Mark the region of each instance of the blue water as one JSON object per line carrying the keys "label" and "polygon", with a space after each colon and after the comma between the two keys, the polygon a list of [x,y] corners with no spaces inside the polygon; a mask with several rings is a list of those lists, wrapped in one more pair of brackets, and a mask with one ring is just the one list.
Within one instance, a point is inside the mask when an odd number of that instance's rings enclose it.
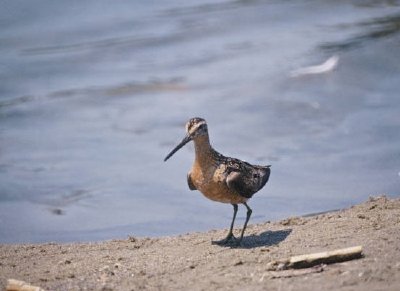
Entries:
{"label": "blue water", "polygon": [[[0,242],[86,241],[125,237],[129,235],[148,236],[168,235],[227,227],[232,216],[232,206],[207,201],[198,191],[189,191],[185,176],[193,161],[193,146],[189,144],[164,164],[163,158],[184,137],[184,124],[190,117],[199,116],[207,120],[213,146],[221,153],[259,164],[273,164],[270,182],[249,203],[253,210],[251,223],[345,207],[365,200],[371,195],[400,196],[400,1],[194,1],[97,1],[2,1],[0,7]],[[293,70],[322,63],[333,55],[339,56],[337,68],[324,74],[290,77]],[[239,208],[238,226],[243,223],[245,211]]]}

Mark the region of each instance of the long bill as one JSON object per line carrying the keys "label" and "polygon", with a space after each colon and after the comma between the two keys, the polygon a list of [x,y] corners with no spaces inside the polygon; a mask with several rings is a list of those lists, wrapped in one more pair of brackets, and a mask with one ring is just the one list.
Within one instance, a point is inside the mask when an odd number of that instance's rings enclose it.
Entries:
{"label": "long bill", "polygon": [[174,154],[186,144],[193,139],[188,135],[187,135],[169,154],[165,157],[164,162],[166,161]]}

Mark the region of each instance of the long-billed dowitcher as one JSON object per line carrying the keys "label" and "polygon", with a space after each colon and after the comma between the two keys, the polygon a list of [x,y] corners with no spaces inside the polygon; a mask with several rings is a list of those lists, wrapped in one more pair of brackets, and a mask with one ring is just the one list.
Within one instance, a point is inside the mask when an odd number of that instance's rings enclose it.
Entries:
{"label": "long-billed dowitcher", "polygon": [[[166,161],[177,151],[190,141],[194,140],[195,150],[195,159],[192,167],[187,176],[187,182],[190,190],[199,190],[208,198],[215,201],[232,204],[234,209],[233,217],[227,237],[218,241],[213,241],[214,244],[223,245],[229,243],[232,239],[238,246],[241,242],[248,222],[252,213],[251,209],[246,202],[267,183],[270,175],[270,166],[265,166],[253,165],[241,160],[224,156],[212,148],[209,139],[207,124],[205,120],[197,117],[189,120],[186,124],[186,135],[182,141],[165,157],[164,161]],[[247,209],[246,219],[240,235],[240,239],[236,239],[233,234],[234,223],[238,208],[238,204],[244,204]]]}

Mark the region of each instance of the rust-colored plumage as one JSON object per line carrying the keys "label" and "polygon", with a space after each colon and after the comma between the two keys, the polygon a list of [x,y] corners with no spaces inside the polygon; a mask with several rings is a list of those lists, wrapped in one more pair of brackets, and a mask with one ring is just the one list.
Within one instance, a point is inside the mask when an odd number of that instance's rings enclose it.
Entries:
{"label": "rust-colored plumage", "polygon": [[[243,238],[244,232],[251,215],[252,211],[246,202],[267,183],[270,175],[270,166],[264,166],[252,165],[238,159],[223,156],[212,148],[209,139],[207,124],[205,120],[201,118],[191,118],[186,125],[186,136],[167,156],[164,161],[168,160],[172,155],[187,143],[193,139],[195,147],[195,159],[192,167],[187,176],[188,187],[192,190],[199,190],[206,197],[214,201],[233,204],[234,209],[234,213],[229,233],[225,239],[212,242],[218,244],[225,244],[233,240],[236,244],[240,244]],[[241,233],[240,237],[237,241],[232,233],[238,207],[238,204],[244,204],[247,209],[247,213],[246,220]]]}

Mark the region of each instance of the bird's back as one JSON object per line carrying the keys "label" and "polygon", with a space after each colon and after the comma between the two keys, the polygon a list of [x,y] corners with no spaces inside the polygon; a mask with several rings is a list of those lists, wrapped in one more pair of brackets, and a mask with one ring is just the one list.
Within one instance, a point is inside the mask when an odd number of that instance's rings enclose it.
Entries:
{"label": "bird's back", "polygon": [[208,134],[198,136],[194,139],[195,147],[195,160],[192,168],[188,175],[188,184],[191,189],[196,189],[203,193],[209,199],[216,201],[235,204],[244,203],[250,198],[266,184],[269,178],[270,172],[269,166],[262,166],[252,165],[244,161],[234,158],[227,157],[214,150],[210,144]]}
{"label": "bird's back", "polygon": [[232,158],[226,158],[227,162],[227,174],[226,183],[229,188],[235,191],[245,198],[250,198],[257,192],[263,188],[267,182],[268,182],[271,170],[270,171],[270,166],[265,166],[253,165],[241,160]]}

